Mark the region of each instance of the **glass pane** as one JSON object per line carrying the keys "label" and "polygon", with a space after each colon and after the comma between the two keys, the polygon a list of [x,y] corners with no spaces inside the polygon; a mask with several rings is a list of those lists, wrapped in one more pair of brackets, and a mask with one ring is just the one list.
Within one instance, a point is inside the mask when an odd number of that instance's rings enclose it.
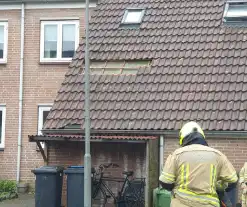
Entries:
{"label": "glass pane", "polygon": [[56,58],[57,56],[57,25],[45,25],[44,28],[44,58]]}
{"label": "glass pane", "polygon": [[49,111],[43,111],[43,126],[49,113]]}
{"label": "glass pane", "polygon": [[3,118],[2,111],[0,111],[0,142],[1,144],[2,136],[2,124],[3,120],[1,119]]}
{"label": "glass pane", "polygon": [[0,59],[3,58],[4,48],[4,44],[2,43],[0,43]]}
{"label": "glass pane", "polygon": [[75,24],[66,24],[68,25],[63,25],[62,32],[62,41],[63,39],[62,46],[62,57],[65,58],[70,58],[74,56],[75,48],[76,28]]}
{"label": "glass pane", "polygon": [[0,43],[4,43],[4,26],[2,25],[0,25]]}
{"label": "glass pane", "polygon": [[2,24],[0,27],[0,59],[2,59],[4,54],[3,55],[4,51],[4,27]]}
{"label": "glass pane", "polygon": [[242,5],[244,4],[238,5],[231,5],[230,3],[229,8],[227,12],[227,17],[247,17],[247,6],[246,4]]}
{"label": "glass pane", "polygon": [[142,14],[142,10],[136,11],[138,10],[132,10],[134,11],[129,10],[127,13],[126,17],[124,22],[127,23],[139,23],[141,19]]}

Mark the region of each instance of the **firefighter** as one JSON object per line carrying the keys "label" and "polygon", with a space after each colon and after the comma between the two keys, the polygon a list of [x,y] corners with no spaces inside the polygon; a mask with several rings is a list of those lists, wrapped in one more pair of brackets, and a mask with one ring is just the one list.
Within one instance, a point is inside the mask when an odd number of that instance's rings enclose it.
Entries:
{"label": "firefighter", "polygon": [[172,192],[171,207],[219,207],[221,206],[216,187],[220,184],[224,191],[226,185],[229,189],[236,186],[238,179],[235,169],[224,154],[217,150],[209,147],[205,139],[204,133],[200,126],[195,122],[187,122],[181,129],[179,135],[179,143],[181,147],[168,156],[164,166],[163,171],[159,178],[162,187]]}
{"label": "firefighter", "polygon": [[244,165],[241,169],[239,175],[239,180],[240,186],[242,190],[242,207],[247,207],[247,163],[246,161]]}

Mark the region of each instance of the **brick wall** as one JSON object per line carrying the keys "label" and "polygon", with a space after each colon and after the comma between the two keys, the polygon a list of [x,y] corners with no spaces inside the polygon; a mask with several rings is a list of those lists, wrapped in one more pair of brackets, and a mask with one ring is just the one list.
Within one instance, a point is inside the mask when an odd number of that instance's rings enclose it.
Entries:
{"label": "brick wall", "polygon": [[[84,9],[49,9],[35,10],[31,9],[25,11],[25,39],[24,62],[24,81],[23,104],[23,122],[22,127],[23,131],[22,135],[23,139],[22,146],[21,169],[21,180],[31,182],[34,178],[30,170],[38,166],[43,165],[43,161],[40,152],[36,152],[36,143],[28,143],[28,135],[37,134],[38,118],[38,105],[52,103],[63,80],[66,72],[68,68],[68,64],[39,64],[40,42],[40,19],[45,18],[57,18],[76,17],[80,18],[80,36],[83,36],[84,28]],[[17,151],[18,123],[18,112],[19,108],[18,104],[19,82],[20,45],[20,10],[10,10],[8,11],[1,11],[0,15],[0,19],[8,20],[9,30],[8,53],[8,63],[4,65],[0,65],[0,104],[6,104],[6,132],[5,141],[6,145],[4,151],[0,151],[0,179],[16,179]]]}
{"label": "brick wall", "polygon": [[[207,139],[209,146],[219,150],[227,156],[228,158],[232,163],[238,172],[246,161],[247,147],[247,139],[226,138],[224,139],[210,138],[208,139]],[[173,152],[177,147],[178,149],[178,140],[175,138],[165,138],[164,149],[164,158],[166,159],[169,153]]]}
{"label": "brick wall", "polygon": [[[247,139],[228,138],[222,139],[212,138],[208,138],[210,139],[207,139],[209,146],[219,150],[227,156],[229,160],[230,160],[237,171],[241,171],[240,170],[246,160],[247,150]],[[175,138],[165,138],[164,145],[164,163],[169,153],[173,152],[177,147],[178,149],[178,140]],[[240,192],[239,195],[240,197]]]}
{"label": "brick wall", "polygon": [[[106,176],[123,177],[122,172],[125,170],[133,170],[136,177],[146,177],[146,161],[145,163],[146,153],[145,144],[121,143],[104,143],[96,142],[91,144],[92,166],[98,166],[103,163],[116,163],[121,167],[117,168],[111,169],[105,172]],[[64,142],[62,143],[52,143],[49,147],[49,165],[61,165],[65,167],[72,165],[80,165],[84,163],[83,159],[84,153],[84,144],[82,143],[79,144],[75,142]],[[66,203],[66,179],[64,179],[63,192],[63,205],[67,204]],[[108,183],[116,193],[120,186],[115,182],[110,182]]]}
{"label": "brick wall", "polygon": [[0,151],[0,168],[1,172],[0,174],[0,178],[15,179],[16,173],[17,158],[16,154],[17,150],[18,123],[18,100],[19,74],[20,52],[20,38],[18,34],[20,34],[20,11],[13,10],[9,11],[3,11],[3,9],[0,13],[0,19],[8,20],[8,55],[7,64],[0,64],[0,104],[6,104],[6,122],[5,143],[5,147],[4,151]]}

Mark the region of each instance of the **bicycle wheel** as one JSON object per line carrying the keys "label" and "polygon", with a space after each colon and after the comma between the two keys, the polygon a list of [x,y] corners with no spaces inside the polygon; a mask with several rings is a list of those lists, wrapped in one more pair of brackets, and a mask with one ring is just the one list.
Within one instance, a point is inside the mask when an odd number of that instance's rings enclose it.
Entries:
{"label": "bicycle wheel", "polygon": [[100,187],[96,190],[98,191],[94,191],[94,193],[92,195],[92,207],[105,207],[107,202],[107,197],[105,191]]}
{"label": "bicycle wheel", "polygon": [[145,205],[145,189],[143,184],[139,182],[131,182],[126,188],[123,195],[125,203],[126,203],[126,207],[144,207]]}

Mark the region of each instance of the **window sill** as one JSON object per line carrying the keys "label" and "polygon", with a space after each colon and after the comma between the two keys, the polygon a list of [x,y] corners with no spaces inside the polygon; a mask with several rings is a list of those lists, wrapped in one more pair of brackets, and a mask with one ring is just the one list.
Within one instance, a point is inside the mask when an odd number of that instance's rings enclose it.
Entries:
{"label": "window sill", "polygon": [[7,63],[7,61],[1,60],[0,61],[0,65],[6,65]]}
{"label": "window sill", "polygon": [[40,60],[40,64],[54,64],[52,65],[57,64],[70,64],[72,60],[72,58],[68,59],[64,59],[52,60],[43,60],[45,59]]}
{"label": "window sill", "polygon": [[3,147],[0,147],[0,152],[5,150],[4,149]]}

